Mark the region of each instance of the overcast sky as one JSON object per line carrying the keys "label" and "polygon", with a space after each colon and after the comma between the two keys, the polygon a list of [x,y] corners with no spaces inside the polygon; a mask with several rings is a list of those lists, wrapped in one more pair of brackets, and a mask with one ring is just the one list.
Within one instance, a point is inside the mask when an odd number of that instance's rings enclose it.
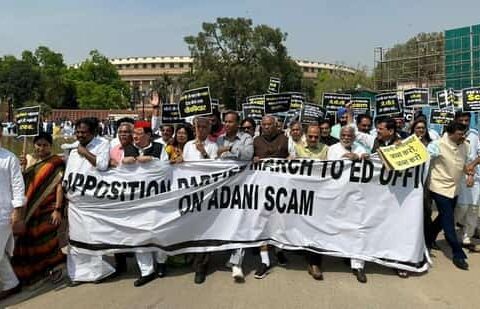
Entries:
{"label": "overcast sky", "polygon": [[85,0],[79,1],[41,0],[0,0],[0,55],[11,54],[19,56],[24,49],[33,50],[41,44],[63,54],[68,65],[86,59],[90,50],[95,49],[109,57],[190,55],[183,40],[185,36],[199,33],[203,21],[213,22],[217,17],[249,17],[256,24],[266,24],[288,33],[286,45],[293,58],[346,64],[352,66],[362,65],[373,66],[373,49],[380,46],[387,47],[406,40],[417,33],[438,31],[480,23],[480,0],[449,1],[445,0],[403,0],[371,0],[367,1],[321,0],[314,1],[290,0],[269,0],[203,1],[181,0],[174,1],[132,0]]}

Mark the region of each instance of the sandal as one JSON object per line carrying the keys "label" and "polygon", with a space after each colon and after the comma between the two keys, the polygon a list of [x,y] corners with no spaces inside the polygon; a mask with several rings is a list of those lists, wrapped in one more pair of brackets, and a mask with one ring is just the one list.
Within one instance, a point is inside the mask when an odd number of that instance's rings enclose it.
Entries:
{"label": "sandal", "polygon": [[409,277],[409,275],[408,271],[397,269],[396,272],[399,277],[404,279]]}

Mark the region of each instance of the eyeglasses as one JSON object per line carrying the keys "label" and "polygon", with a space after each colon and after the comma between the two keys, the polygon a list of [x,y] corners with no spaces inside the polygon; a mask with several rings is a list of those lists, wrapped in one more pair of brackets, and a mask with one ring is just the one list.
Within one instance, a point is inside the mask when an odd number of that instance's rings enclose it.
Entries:
{"label": "eyeglasses", "polygon": [[253,129],[253,127],[251,126],[245,126],[241,127],[242,131],[243,129],[244,131]]}

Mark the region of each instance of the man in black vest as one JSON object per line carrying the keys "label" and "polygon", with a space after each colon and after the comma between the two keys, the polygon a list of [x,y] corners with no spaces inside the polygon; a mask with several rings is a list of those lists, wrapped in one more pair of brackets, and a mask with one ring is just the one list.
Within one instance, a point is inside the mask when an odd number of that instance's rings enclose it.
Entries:
{"label": "man in black vest", "polygon": [[[162,144],[153,142],[151,141],[152,131],[150,122],[144,121],[138,121],[134,123],[133,139],[134,143],[125,147],[124,154],[123,164],[144,163],[159,159],[168,161],[168,156]],[[166,263],[167,256],[159,252],[148,252],[144,253],[136,253],[137,263],[140,269],[141,277],[134,281],[134,287],[139,287],[148,283],[159,277],[164,277],[166,270]],[[155,273],[155,260],[157,264]]]}

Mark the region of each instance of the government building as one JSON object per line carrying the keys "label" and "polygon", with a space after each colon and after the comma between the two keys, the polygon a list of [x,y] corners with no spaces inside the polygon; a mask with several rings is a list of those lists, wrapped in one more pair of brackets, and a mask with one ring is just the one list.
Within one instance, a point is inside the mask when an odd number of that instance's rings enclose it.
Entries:
{"label": "government building", "polygon": [[[137,86],[139,90],[148,90],[151,86],[154,80],[164,75],[166,75],[174,77],[190,71],[193,65],[193,58],[186,56],[159,56],[157,57],[138,57],[118,58],[110,59],[110,61],[117,69],[122,80],[130,84],[131,87]],[[316,79],[318,73],[325,70],[332,72],[341,72],[349,74],[353,74],[355,70],[346,66],[321,62],[299,60],[295,60],[303,71],[304,78],[309,79]]]}

